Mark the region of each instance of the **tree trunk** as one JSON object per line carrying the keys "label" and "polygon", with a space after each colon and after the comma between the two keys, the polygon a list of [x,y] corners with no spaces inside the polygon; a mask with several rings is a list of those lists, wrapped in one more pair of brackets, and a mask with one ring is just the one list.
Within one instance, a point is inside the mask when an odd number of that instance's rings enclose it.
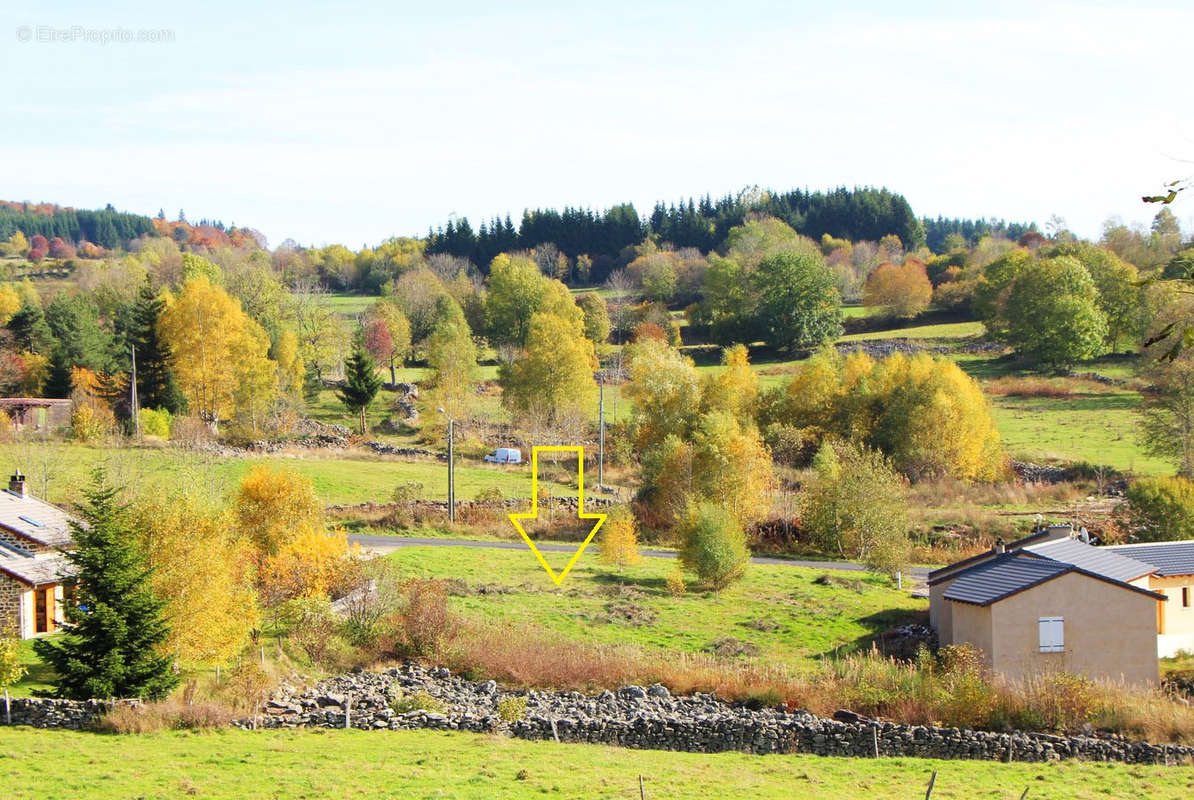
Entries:
{"label": "tree trunk", "polygon": [[6,686],[3,692],[5,704],[5,721],[6,725],[11,725],[10,696]]}
{"label": "tree trunk", "polygon": [[397,383],[396,378],[396,372],[394,360],[391,356],[389,366],[391,378],[391,385],[396,386]]}
{"label": "tree trunk", "polygon": [[365,407],[362,407],[360,413],[360,432],[362,436],[366,434],[366,417],[367,411]]}

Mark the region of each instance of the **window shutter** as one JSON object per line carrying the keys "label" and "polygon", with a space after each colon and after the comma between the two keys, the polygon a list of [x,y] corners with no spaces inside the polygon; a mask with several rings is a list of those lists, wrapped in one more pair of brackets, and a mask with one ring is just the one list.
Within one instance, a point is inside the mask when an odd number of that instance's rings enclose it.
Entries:
{"label": "window shutter", "polygon": [[1064,623],[1062,617],[1041,617],[1038,622],[1039,632],[1039,652],[1064,652]]}

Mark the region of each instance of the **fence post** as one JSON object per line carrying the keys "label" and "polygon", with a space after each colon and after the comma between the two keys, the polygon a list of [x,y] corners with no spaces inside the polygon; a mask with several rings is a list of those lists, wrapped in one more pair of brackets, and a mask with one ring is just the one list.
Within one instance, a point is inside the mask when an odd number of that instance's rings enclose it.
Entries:
{"label": "fence post", "polygon": [[931,800],[932,795],[938,771],[934,770],[931,775],[929,783],[926,792],[925,796],[925,800]]}
{"label": "fence post", "polygon": [[345,729],[349,729],[351,724],[350,714],[351,700],[351,695],[346,696],[344,710],[345,708],[345,720],[344,725]]}

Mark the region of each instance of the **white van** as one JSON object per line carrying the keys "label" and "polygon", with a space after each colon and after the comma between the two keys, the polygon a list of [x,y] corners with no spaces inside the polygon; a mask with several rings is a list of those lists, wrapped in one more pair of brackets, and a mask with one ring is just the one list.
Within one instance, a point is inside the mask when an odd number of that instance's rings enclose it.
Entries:
{"label": "white van", "polygon": [[491,463],[512,464],[517,464],[522,463],[521,453],[519,449],[515,448],[498,448],[492,453],[484,456],[484,460]]}

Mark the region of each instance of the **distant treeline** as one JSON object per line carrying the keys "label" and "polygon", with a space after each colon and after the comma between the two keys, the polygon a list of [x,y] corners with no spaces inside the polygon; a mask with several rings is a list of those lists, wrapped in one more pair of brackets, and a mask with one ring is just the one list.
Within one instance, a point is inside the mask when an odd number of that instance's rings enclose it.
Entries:
{"label": "distant treeline", "polygon": [[925,233],[925,244],[935,253],[943,253],[948,249],[946,239],[952,234],[958,234],[964,239],[967,246],[974,247],[982,237],[1000,235],[1014,241],[1019,240],[1025,233],[1038,232],[1036,223],[1020,223],[1001,220],[943,218],[939,216],[935,219],[924,218],[922,222]]}
{"label": "distant treeline", "polygon": [[827,193],[796,190],[785,193],[751,191],[714,200],[708,196],[671,205],[657,204],[645,220],[631,204],[616,205],[604,211],[566,207],[562,212],[553,209],[526,211],[516,229],[509,218],[493,218],[475,230],[465,217],[429,232],[427,253],[445,253],[465,258],[484,268],[498,253],[529,249],[551,242],[570,258],[587,253],[597,266],[600,258],[616,259],[625,247],[640,244],[649,235],[680,248],[692,247],[708,253],[719,245],[731,228],[741,224],[749,214],[763,214],[780,219],[804,235],[819,239],[824,234],[843,239],[877,241],[889,233],[898,236],[907,248],[925,244],[925,230],[905,198],[886,189],[840,187]]}
{"label": "distant treeline", "polygon": [[0,201],[0,240],[6,240],[19,230],[28,238],[40,233],[48,239],[59,237],[69,243],[87,241],[108,249],[121,248],[130,240],[146,235],[156,235],[153,223],[150,217],[116,211],[111,205],[102,210],[78,210],[47,204],[31,204]]}

